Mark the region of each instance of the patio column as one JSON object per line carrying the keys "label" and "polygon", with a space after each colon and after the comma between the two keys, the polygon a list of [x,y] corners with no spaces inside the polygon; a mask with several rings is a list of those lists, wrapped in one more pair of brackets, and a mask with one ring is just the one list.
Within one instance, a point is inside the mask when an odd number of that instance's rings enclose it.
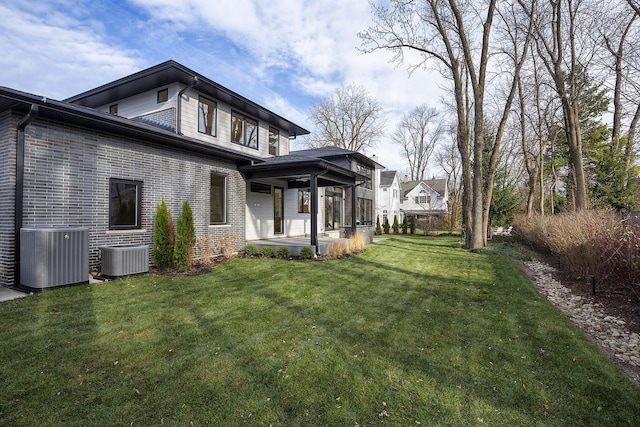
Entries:
{"label": "patio column", "polygon": [[356,211],[357,207],[356,190],[356,186],[352,184],[351,189],[352,194],[351,201],[351,235],[355,235],[357,231],[357,224],[356,226],[357,215]]}
{"label": "patio column", "polygon": [[318,240],[317,236],[318,230],[318,217],[318,186],[317,175],[314,171],[310,175],[310,190],[311,232],[311,239],[310,243],[313,248],[314,246],[317,255],[317,249]]}

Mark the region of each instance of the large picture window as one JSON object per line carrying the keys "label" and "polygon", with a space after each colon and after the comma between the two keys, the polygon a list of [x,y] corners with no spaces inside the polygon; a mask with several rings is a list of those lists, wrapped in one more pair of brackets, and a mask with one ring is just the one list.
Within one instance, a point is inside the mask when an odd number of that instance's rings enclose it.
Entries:
{"label": "large picture window", "polygon": [[137,229],[141,228],[141,218],[142,182],[111,178],[109,181],[109,229],[114,230],[118,230]]}
{"label": "large picture window", "polygon": [[210,224],[222,224],[226,223],[226,176],[222,175],[212,174],[210,180]]}
{"label": "large picture window", "polygon": [[309,213],[310,211],[310,202],[311,202],[310,198],[311,194],[309,190],[298,190],[298,212],[301,213]]}
{"label": "large picture window", "polygon": [[231,141],[238,144],[250,147],[251,148],[258,149],[258,122],[255,120],[247,117],[237,112],[232,111],[231,116]]}
{"label": "large picture window", "polygon": [[198,131],[212,136],[216,136],[216,103],[208,99],[199,96],[198,105]]}
{"label": "large picture window", "polygon": [[357,198],[357,223],[363,225],[372,225],[373,207],[373,201],[369,199]]}
{"label": "large picture window", "polygon": [[275,128],[271,127],[269,127],[269,154],[274,155],[278,155],[279,153],[279,130]]}

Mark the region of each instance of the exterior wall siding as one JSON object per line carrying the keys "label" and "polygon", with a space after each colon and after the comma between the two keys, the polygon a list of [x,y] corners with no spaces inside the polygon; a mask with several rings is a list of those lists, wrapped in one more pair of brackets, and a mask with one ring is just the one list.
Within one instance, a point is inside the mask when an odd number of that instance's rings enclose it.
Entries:
{"label": "exterior wall siding", "polygon": [[[238,236],[237,250],[244,244],[245,214],[245,182],[234,163],[104,133],[37,119],[27,127],[25,154],[25,187],[24,226],[89,226],[90,270],[99,271],[99,247],[108,245],[147,244],[151,248],[156,207],[164,196],[175,223],[180,213],[182,202],[187,199],[192,207],[197,236],[211,236],[216,240],[225,235]],[[108,230],[109,178],[116,178],[142,181],[141,230],[113,231]],[[210,176],[212,172],[225,174],[227,178],[227,225],[209,226]]]}
{"label": "exterior wall siding", "polygon": [[[173,83],[169,85],[160,87],[126,98],[96,108],[96,110],[109,114],[109,107],[114,104],[118,104],[118,116],[129,118],[136,117],[171,108],[176,108],[176,101],[178,92],[185,86],[179,83]],[[167,102],[157,103],[157,91],[168,87],[168,98]]]}
{"label": "exterior wall siding", "polygon": [[15,212],[15,192],[16,176],[15,172],[16,162],[16,126],[18,118],[11,115],[8,111],[0,114],[0,159],[4,159],[0,164],[0,212],[3,212],[0,216],[0,286],[5,286],[13,284],[14,276],[14,264],[15,260],[14,256]]}

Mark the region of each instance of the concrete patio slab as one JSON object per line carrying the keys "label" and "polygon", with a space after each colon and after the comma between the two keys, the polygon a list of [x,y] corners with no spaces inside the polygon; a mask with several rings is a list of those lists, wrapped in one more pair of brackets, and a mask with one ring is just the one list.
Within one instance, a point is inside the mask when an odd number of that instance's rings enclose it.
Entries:
{"label": "concrete patio slab", "polygon": [[14,299],[24,297],[28,295],[27,293],[22,292],[4,287],[0,286],[0,302],[5,301],[13,300]]}

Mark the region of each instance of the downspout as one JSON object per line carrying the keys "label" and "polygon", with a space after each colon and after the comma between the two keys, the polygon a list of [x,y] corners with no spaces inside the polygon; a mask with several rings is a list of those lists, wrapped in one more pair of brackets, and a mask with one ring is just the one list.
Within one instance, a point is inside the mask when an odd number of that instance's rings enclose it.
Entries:
{"label": "downspout", "polygon": [[26,116],[18,123],[17,128],[16,157],[16,172],[15,195],[15,218],[14,222],[15,226],[14,235],[14,285],[20,285],[20,253],[21,249],[20,240],[20,231],[23,225],[24,183],[24,167],[25,145],[25,129],[35,118],[38,114],[38,106],[35,104],[31,104],[30,110]]}
{"label": "downspout", "polygon": [[193,76],[192,82],[178,93],[177,100],[176,134],[182,135],[181,128],[181,115],[182,95],[188,90],[194,87],[198,82],[198,76]]}

